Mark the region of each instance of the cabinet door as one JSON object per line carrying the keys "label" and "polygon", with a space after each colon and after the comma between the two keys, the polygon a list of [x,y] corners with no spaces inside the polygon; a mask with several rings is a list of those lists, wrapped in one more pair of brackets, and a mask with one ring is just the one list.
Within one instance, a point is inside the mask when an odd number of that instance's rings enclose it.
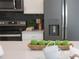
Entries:
{"label": "cabinet door", "polygon": [[24,0],[24,13],[27,14],[43,14],[43,6],[44,0]]}

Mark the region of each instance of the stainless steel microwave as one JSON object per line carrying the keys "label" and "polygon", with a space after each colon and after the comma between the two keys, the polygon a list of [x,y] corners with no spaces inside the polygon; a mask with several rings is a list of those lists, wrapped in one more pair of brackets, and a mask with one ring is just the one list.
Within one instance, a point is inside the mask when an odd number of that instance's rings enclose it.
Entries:
{"label": "stainless steel microwave", "polygon": [[23,0],[0,0],[0,11],[22,11],[23,9]]}

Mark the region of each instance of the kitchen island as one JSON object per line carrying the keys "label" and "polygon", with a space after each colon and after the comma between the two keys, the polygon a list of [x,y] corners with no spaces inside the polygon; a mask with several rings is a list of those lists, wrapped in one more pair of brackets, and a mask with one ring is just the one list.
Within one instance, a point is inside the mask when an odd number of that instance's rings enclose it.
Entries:
{"label": "kitchen island", "polygon": [[[30,41],[23,42],[25,41],[0,41],[0,45],[2,46],[4,53],[5,54],[1,57],[0,58],[1,59],[37,59],[44,58],[45,59],[44,56],[43,52],[41,51],[36,51],[30,50],[27,46],[27,45],[29,42]],[[42,56],[42,57],[41,58],[41,56]]]}
{"label": "kitchen island", "polygon": [[[36,50],[38,51],[30,50],[27,46],[27,45],[29,42],[30,41],[23,42],[25,41],[0,41],[0,45],[1,45],[4,51],[4,55],[1,57],[0,58],[1,59],[45,59],[45,57],[43,53],[43,51],[40,51]],[[79,46],[79,42],[78,41],[74,41],[76,42],[73,42],[74,46],[78,48],[79,48],[78,44]]]}

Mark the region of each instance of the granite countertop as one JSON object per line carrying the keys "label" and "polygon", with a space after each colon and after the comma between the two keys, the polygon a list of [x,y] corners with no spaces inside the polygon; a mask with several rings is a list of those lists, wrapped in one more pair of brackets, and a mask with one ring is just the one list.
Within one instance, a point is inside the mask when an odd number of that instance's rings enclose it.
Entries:
{"label": "granite countertop", "polygon": [[[39,50],[35,51],[31,50],[27,47],[27,45],[29,42],[30,41],[23,42],[25,41],[0,41],[0,45],[2,46],[4,51],[4,55],[1,57],[0,58],[3,59],[45,59],[43,52],[44,51],[37,51]],[[78,41],[74,41],[73,43],[76,48],[79,48],[79,45],[78,47],[79,43]]]}

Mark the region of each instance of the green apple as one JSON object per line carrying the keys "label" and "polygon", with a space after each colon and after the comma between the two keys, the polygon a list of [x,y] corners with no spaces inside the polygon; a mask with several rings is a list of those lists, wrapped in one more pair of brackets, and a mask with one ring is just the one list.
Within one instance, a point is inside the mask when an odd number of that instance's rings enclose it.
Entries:
{"label": "green apple", "polygon": [[36,40],[31,40],[31,44],[33,45],[37,45],[38,41]]}
{"label": "green apple", "polygon": [[39,43],[37,44],[41,45],[45,45],[46,42],[43,40],[41,40],[37,42]]}
{"label": "green apple", "polygon": [[61,43],[64,45],[69,45],[69,41],[67,40],[65,40]]}
{"label": "green apple", "polygon": [[45,45],[49,44],[48,43],[48,41],[45,41]]}
{"label": "green apple", "polygon": [[61,41],[60,40],[56,40],[55,43],[55,45],[60,45],[61,43]]}

